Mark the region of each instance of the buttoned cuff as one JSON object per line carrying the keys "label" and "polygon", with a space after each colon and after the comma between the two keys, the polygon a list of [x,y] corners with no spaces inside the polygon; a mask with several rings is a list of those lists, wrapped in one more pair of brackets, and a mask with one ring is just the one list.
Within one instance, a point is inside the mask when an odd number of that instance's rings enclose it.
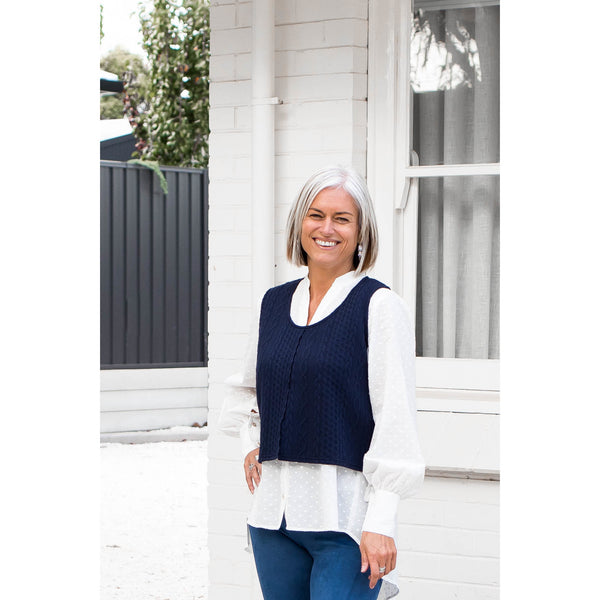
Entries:
{"label": "buttoned cuff", "polygon": [[362,530],[385,535],[389,537],[394,537],[396,526],[396,516],[399,499],[397,494],[383,490],[373,490],[369,498],[367,511],[364,521]]}
{"label": "buttoned cuff", "polygon": [[[244,459],[247,455],[247,454],[259,446],[258,441],[254,439],[253,432],[250,431],[251,424],[249,423],[243,425],[240,429],[241,448]],[[252,428],[256,430],[256,427]]]}

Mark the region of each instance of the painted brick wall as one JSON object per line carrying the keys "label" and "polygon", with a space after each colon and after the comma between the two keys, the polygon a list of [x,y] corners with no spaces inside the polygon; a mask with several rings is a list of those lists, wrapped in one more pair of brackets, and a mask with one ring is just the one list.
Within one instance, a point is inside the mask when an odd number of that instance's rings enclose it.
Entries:
{"label": "painted brick wall", "polygon": [[[367,127],[367,60],[368,0],[277,0],[276,5],[276,94],[284,103],[275,108],[276,283],[292,279],[300,272],[285,261],[284,226],[290,203],[302,182],[318,167],[332,163],[351,164],[365,175]],[[212,0],[211,8],[209,242],[209,426],[217,419],[222,401],[224,379],[239,369],[252,314],[251,299],[251,110],[251,1]],[[433,600],[442,599],[480,600],[497,599],[498,545],[497,521],[498,483],[428,477],[418,497],[403,501],[399,518],[405,535],[399,545],[399,564],[403,579],[401,595],[405,600]],[[245,523],[250,500],[243,477],[239,441],[219,434],[212,426],[209,441],[209,600],[257,600],[261,597],[251,557],[245,550]]]}
{"label": "painted brick wall", "polygon": [[[288,280],[299,272],[285,262],[284,227],[289,207],[302,182],[318,167],[331,163],[351,164],[365,175],[366,164],[367,0],[306,1],[282,0],[276,3],[276,94],[284,103],[275,108],[276,283]],[[251,180],[251,3],[215,0],[211,4],[210,126],[209,241],[209,425],[216,419],[222,402],[224,378],[239,369],[251,317]],[[241,467],[239,441],[218,434],[212,429],[209,442],[209,497],[210,600],[261,598],[251,558],[245,550],[245,520],[250,498],[246,488]]]}
{"label": "painted brick wall", "polygon": [[[209,427],[217,419],[222,401],[224,379],[239,368],[250,320],[251,267],[250,204],[251,84],[250,80],[251,36],[251,3],[213,0],[210,12],[211,26],[210,97],[209,228],[209,418]],[[243,488],[239,442],[218,434],[213,427],[209,440],[208,494],[209,510],[208,537],[210,556],[209,575],[211,599],[250,598],[252,586],[252,566],[249,555],[244,550],[245,514],[249,500]]]}
{"label": "painted brick wall", "polygon": [[497,482],[437,477],[426,477],[423,487],[417,495],[401,501],[399,511],[399,528],[397,568],[401,577],[399,598],[403,600],[498,600],[499,596],[499,505],[499,486]]}

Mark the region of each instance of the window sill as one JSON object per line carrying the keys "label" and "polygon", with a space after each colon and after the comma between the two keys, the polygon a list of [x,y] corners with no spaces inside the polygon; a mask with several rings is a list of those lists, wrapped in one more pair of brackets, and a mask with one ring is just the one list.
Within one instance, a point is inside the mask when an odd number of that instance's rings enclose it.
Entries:
{"label": "window sill", "polygon": [[500,474],[498,470],[478,471],[462,469],[450,469],[452,468],[438,469],[426,467],[425,477],[430,477],[452,479],[469,479],[481,481],[500,481]]}
{"label": "window sill", "polygon": [[496,359],[467,359],[445,358],[416,357],[416,379],[418,387],[425,388],[448,389],[462,391],[466,390],[481,391],[499,391],[500,361]]}
{"label": "window sill", "polygon": [[417,387],[416,392],[417,410],[421,412],[442,412],[488,414],[500,414],[500,405],[499,392],[495,391],[469,390],[445,389],[435,388]]}

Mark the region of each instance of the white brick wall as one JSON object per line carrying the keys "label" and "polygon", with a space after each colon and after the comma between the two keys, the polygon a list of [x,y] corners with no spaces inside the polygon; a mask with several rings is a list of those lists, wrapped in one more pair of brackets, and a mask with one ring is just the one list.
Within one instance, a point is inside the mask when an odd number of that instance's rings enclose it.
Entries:
{"label": "white brick wall", "polygon": [[[298,188],[314,169],[330,163],[351,164],[364,174],[366,170],[367,106],[367,32],[368,0],[277,0],[276,5],[276,93],[284,102],[275,108],[275,230],[276,284],[290,279],[299,272],[285,261],[284,229],[287,212]],[[215,423],[222,403],[225,378],[239,369],[253,309],[251,305],[251,33],[252,3],[235,0],[212,0],[211,9],[209,241],[209,425]],[[432,600],[443,599],[478,600],[497,599],[498,546],[497,483],[466,480],[429,478],[418,497],[403,502],[400,518],[403,536],[399,543],[399,565],[403,576],[401,597],[405,599]],[[243,550],[246,544],[245,520],[250,498],[243,479],[239,441],[219,434],[212,426],[209,441],[209,600],[261,599],[251,556]]]}
{"label": "white brick wall", "polygon": [[[250,113],[251,3],[212,0],[211,7],[210,117],[209,214],[209,426],[216,421],[222,402],[224,379],[239,368],[251,316],[250,298],[251,280],[249,272],[251,255],[250,220],[250,158],[251,130]],[[208,536],[210,556],[209,575],[211,600],[234,600],[251,597],[253,569],[250,555],[245,550],[245,516],[249,499],[244,490],[240,460],[239,442],[218,434],[213,427],[209,440],[208,500],[209,504]]]}
{"label": "white brick wall", "polygon": [[406,600],[446,600],[450,598],[464,600],[498,600],[499,525],[498,520],[499,487],[496,482],[434,477],[427,477],[419,495],[401,501],[399,514],[400,534],[398,541],[398,569],[401,576],[400,597]]}

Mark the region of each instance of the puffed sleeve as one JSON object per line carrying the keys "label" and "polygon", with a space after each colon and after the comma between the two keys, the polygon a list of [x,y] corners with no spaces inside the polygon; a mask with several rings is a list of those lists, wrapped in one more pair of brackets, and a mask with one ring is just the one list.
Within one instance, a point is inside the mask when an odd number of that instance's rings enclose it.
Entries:
{"label": "puffed sleeve", "polygon": [[369,388],[375,426],[370,447],[364,458],[363,472],[369,485],[367,495],[369,503],[363,526],[363,531],[371,531],[393,537],[395,530],[398,501],[417,492],[424,480],[425,465],[418,438],[416,420],[415,379],[415,340],[413,324],[404,300],[393,291],[386,289],[381,289],[374,293],[370,301],[368,326],[369,332],[368,368]]}
{"label": "puffed sleeve", "polygon": [[258,342],[259,316],[255,312],[251,327],[241,371],[228,377],[225,382],[225,395],[217,426],[219,430],[228,435],[240,437],[242,453],[244,457],[252,450],[259,446],[260,436],[260,420],[256,396],[256,385],[255,381],[257,346]]}

